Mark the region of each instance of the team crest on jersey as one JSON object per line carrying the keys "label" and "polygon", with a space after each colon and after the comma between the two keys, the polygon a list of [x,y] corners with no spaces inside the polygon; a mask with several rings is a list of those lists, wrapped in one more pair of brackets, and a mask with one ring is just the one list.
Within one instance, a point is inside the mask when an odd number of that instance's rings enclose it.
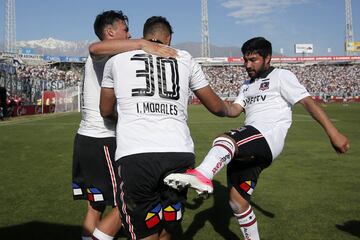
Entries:
{"label": "team crest on jersey", "polygon": [[166,206],[168,207],[164,208],[164,217],[165,221],[176,221],[181,219],[182,217],[182,213],[181,211],[182,207],[181,203],[177,203],[177,204]]}
{"label": "team crest on jersey", "polygon": [[88,188],[86,189],[87,193],[87,199],[90,201],[95,202],[104,201],[103,195],[99,189],[95,188]]}
{"label": "team crest on jersey", "polygon": [[259,90],[263,91],[269,89],[269,81],[265,81],[267,82],[262,82],[260,85]]}
{"label": "team crest on jersey", "polygon": [[255,187],[256,183],[255,181],[244,181],[246,182],[242,182],[240,185],[240,188],[246,192],[248,193],[246,194],[252,195],[253,192]]}
{"label": "team crest on jersey", "polygon": [[146,226],[147,224],[148,229],[150,229],[154,227],[158,224],[159,224],[162,218],[162,208],[160,202],[158,205],[147,213],[145,220]]}

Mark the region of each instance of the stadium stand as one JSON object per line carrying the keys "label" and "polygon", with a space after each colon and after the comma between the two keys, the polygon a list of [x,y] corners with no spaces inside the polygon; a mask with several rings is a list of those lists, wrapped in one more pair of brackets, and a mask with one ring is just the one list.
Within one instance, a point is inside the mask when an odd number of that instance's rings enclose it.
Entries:
{"label": "stadium stand", "polygon": [[[0,86],[5,87],[8,93],[8,99],[17,99],[19,108],[12,111],[13,116],[48,112],[69,111],[78,111],[81,103],[80,92],[85,58],[77,57],[56,57],[36,55],[32,56],[14,55],[2,55],[0,57]],[[324,102],[360,102],[360,56],[320,56],[318,57],[272,57],[272,65],[291,70],[299,79],[316,100]],[[197,58],[196,60],[202,65],[204,72],[213,88],[223,99],[232,100],[237,96],[241,85],[248,77],[246,71],[242,66],[243,62],[242,58]],[[197,99],[193,97],[192,102],[196,103]],[[34,106],[30,109],[25,109],[26,106]]]}
{"label": "stadium stand", "polygon": [[[321,64],[307,65],[301,64],[291,65],[287,64],[280,67],[289,70],[296,74],[300,81],[314,97],[316,96],[326,101],[335,97],[352,99],[360,96],[360,89],[359,85],[360,81],[360,64]],[[216,93],[223,97],[236,97],[243,81],[248,78],[246,71],[241,65],[224,65],[220,66],[216,65],[204,65],[203,69]]]}
{"label": "stadium stand", "polygon": [[74,111],[79,110],[80,86],[83,73],[84,62],[47,62],[42,59],[40,60],[23,61],[19,56],[13,56],[0,60],[0,86],[7,88],[8,100],[17,99],[17,104],[12,104],[9,112],[10,116],[16,116],[30,114],[53,112]]}

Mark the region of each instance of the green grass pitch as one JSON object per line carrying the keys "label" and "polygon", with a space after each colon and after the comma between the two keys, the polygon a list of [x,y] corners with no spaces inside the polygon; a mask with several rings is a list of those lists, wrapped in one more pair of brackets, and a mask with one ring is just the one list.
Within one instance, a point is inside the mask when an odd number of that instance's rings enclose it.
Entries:
{"label": "green grass pitch", "polygon": [[[262,173],[252,198],[252,203],[258,222],[261,238],[267,240],[305,240],[360,239],[360,231],[360,104],[351,104],[347,106],[335,104],[326,106],[325,110],[338,128],[349,137],[352,149],[345,155],[337,155],[333,150],[326,135],[319,125],[299,106],[294,107],[293,124],[289,132],[283,153],[271,166]],[[85,201],[72,201],[71,176],[72,148],[74,135],[77,129],[80,118],[80,113],[58,114],[16,118],[0,123],[0,239],[80,239],[81,224],[86,208]],[[187,206],[183,222],[184,239],[208,240],[213,239],[242,239],[236,220],[232,216],[228,205],[226,183],[226,175],[225,170],[215,177],[215,194],[205,201],[194,200],[196,193],[189,190]],[[210,148],[213,138],[227,130],[241,126],[243,121],[242,117],[234,119],[214,117],[201,106],[189,106],[189,124],[194,141],[198,164]]]}

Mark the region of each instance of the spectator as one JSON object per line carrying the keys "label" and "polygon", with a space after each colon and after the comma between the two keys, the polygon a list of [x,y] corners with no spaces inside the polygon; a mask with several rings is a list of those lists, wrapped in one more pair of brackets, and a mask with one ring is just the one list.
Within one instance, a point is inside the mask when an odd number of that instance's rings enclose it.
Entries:
{"label": "spectator", "polygon": [[4,120],[4,117],[8,116],[7,115],[6,98],[6,89],[4,87],[0,87],[0,116],[1,120]]}

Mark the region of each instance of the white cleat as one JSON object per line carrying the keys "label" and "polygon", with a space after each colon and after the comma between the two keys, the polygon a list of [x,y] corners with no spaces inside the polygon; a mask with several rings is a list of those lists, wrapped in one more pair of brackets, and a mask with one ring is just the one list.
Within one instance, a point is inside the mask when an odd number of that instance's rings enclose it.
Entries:
{"label": "white cleat", "polygon": [[193,188],[200,196],[204,196],[206,199],[208,195],[209,194],[213,193],[213,186],[212,181],[195,169],[190,169],[183,173],[174,173],[169,175],[164,179],[164,183],[172,188],[179,190],[181,190],[187,187]]}

